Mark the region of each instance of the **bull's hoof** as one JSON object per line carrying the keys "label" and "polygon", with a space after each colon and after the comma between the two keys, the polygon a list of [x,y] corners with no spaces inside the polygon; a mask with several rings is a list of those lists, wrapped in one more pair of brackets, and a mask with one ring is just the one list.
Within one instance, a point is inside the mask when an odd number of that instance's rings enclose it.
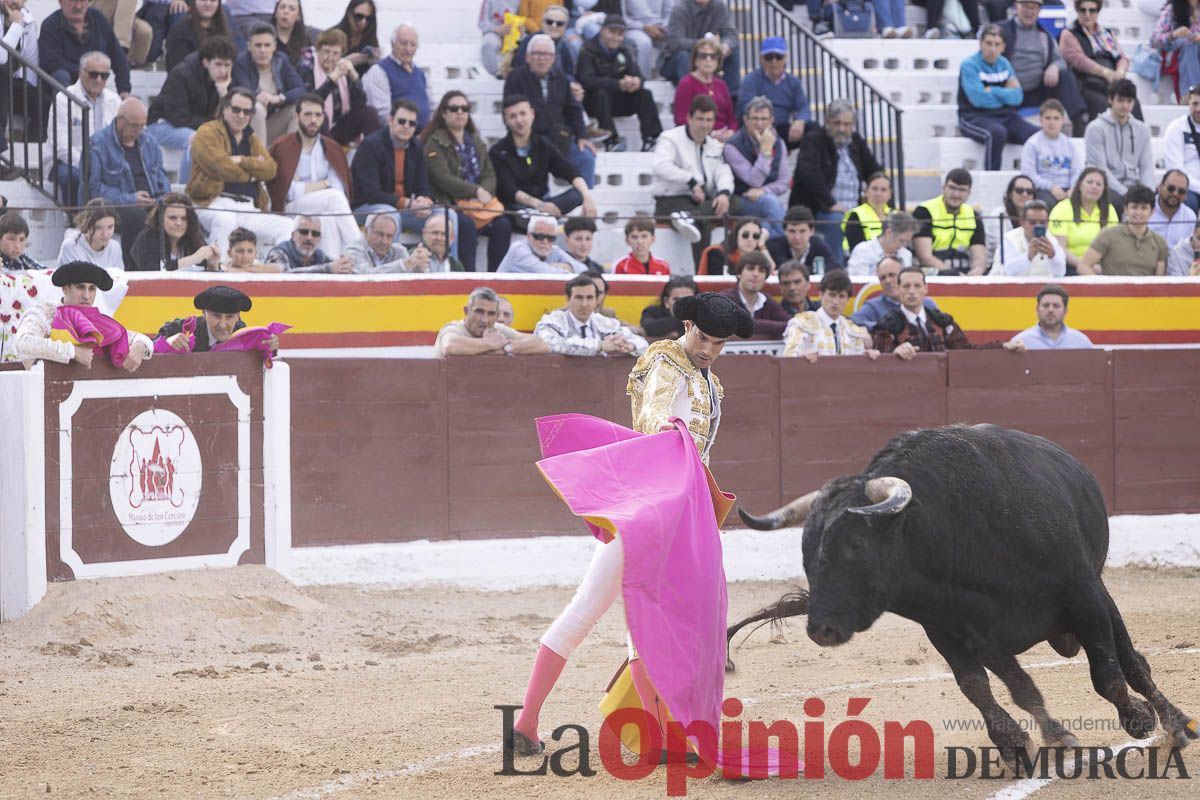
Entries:
{"label": "bull's hoof", "polygon": [[1080,747],[1081,745],[1077,738],[1073,734],[1064,731],[1059,737],[1046,737],[1045,742],[1046,747],[1071,749]]}
{"label": "bull's hoof", "polygon": [[1008,774],[1014,777],[1030,777],[1025,770],[1019,767],[1019,761],[1017,757],[1018,750],[1023,750],[1028,763],[1031,764],[1036,763],[1038,756],[1037,750],[1028,736],[1022,734],[1022,740],[1018,740],[1014,743],[1005,745],[999,745],[1000,756],[1007,770]]}
{"label": "bull's hoof", "polygon": [[725,664],[725,673],[731,673],[735,672],[735,665],[731,658],[728,655]]}
{"label": "bull's hoof", "polygon": [[1191,741],[1200,738],[1200,721],[1194,718],[1187,721],[1183,726],[1176,730],[1172,731],[1172,736],[1175,747],[1180,748],[1187,747]]}
{"label": "bull's hoof", "polygon": [[1149,704],[1136,698],[1130,697],[1128,705],[1118,709],[1120,725],[1131,736],[1138,739],[1147,737],[1154,729],[1156,722],[1156,716]]}

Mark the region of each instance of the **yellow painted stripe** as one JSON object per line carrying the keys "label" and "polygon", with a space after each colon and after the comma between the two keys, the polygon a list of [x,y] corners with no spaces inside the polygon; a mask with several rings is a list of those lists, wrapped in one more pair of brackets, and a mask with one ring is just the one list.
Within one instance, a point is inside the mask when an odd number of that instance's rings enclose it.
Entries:
{"label": "yellow painted stripe", "polygon": [[[1110,330],[1183,331],[1195,330],[1200,319],[1200,297],[1141,297],[1117,298],[1075,297],[1070,300],[1067,321],[1071,327],[1093,331]],[[1036,323],[1033,298],[937,297],[938,305],[952,315],[966,331],[1020,329]]]}
{"label": "yellow painted stripe", "polygon": [[[248,314],[248,323],[259,324],[275,321],[291,324],[297,333],[390,332],[434,332],[446,322],[462,318],[464,297],[453,295],[361,296],[353,297],[263,297],[256,299],[253,311]],[[1093,331],[1114,330],[1178,331],[1196,330],[1200,319],[1200,297],[1079,297],[1071,299],[1068,320],[1072,327]],[[965,330],[1017,330],[1035,323],[1033,298],[935,296],[940,306],[954,317]],[[117,312],[117,320],[133,331],[155,332],[166,320],[195,313],[190,296],[168,297],[127,296]],[[508,294],[515,307],[515,327],[530,331],[545,312],[565,304],[561,294]],[[638,296],[610,296],[606,304],[623,320],[636,325],[645,307],[658,301],[657,293]]]}

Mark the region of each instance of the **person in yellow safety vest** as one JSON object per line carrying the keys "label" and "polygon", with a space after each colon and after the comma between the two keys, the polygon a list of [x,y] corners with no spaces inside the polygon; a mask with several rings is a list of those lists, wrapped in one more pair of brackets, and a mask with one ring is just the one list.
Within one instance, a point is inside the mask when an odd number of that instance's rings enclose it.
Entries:
{"label": "person in yellow safety vest", "polygon": [[913,249],[921,268],[928,274],[955,275],[984,275],[987,269],[986,250],[986,236],[979,213],[967,204],[972,184],[971,174],[966,169],[956,168],[947,172],[941,195],[919,205],[912,215],[921,226],[913,239]]}
{"label": "person in yellow safety vest", "polygon": [[894,210],[890,205],[892,198],[892,185],[889,177],[884,172],[876,172],[869,177],[866,185],[865,202],[847,212],[842,222],[844,255],[848,256],[858,244],[878,237],[882,230],[883,220]]}

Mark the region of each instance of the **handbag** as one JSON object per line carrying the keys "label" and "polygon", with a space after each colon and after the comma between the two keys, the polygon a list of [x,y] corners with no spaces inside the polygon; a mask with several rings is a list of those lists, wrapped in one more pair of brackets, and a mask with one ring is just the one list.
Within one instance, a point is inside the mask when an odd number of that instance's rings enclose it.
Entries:
{"label": "handbag", "polygon": [[872,3],[861,0],[842,0],[834,4],[832,9],[834,21],[833,27],[836,36],[840,38],[866,38],[875,36],[875,22],[874,7]]}
{"label": "handbag", "polygon": [[503,214],[505,210],[503,204],[494,196],[486,203],[482,203],[476,198],[456,200],[456,207],[472,219],[477,229],[481,229],[489,224],[499,216]]}
{"label": "handbag", "polygon": [[1135,74],[1152,83],[1156,90],[1162,73],[1163,57],[1162,53],[1159,49],[1151,47],[1140,42],[1132,58],[1131,69]]}

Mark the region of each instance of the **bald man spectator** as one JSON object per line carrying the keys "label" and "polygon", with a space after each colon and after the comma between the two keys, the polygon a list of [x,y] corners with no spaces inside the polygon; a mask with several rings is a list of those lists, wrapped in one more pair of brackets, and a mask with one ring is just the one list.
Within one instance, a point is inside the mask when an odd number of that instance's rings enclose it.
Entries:
{"label": "bald man spectator", "polygon": [[40,68],[67,87],[78,79],[80,72],[80,59],[86,52],[99,51],[109,56],[112,71],[115,75],[117,92],[124,98],[131,90],[129,63],[125,51],[117,40],[112,27],[102,13],[89,5],[88,0],[59,0],[59,10],[50,14],[42,24],[38,42],[38,61]]}
{"label": "bald man spectator", "polygon": [[118,231],[127,260],[137,236],[145,226],[146,213],[157,199],[170,191],[170,182],[163,167],[161,150],[145,133],[147,109],[140,99],[132,96],[121,102],[114,122],[91,136],[89,144],[91,163],[89,172],[88,197],[102,197],[117,207]]}
{"label": "bald man spectator", "polygon": [[503,92],[504,97],[520,96],[527,99],[533,112],[533,135],[546,137],[571,164],[591,189],[594,185],[595,160],[596,148],[587,136],[581,105],[572,92],[569,76],[555,63],[555,46],[550,37],[544,34],[537,34],[530,38],[526,55],[528,64],[513,69],[505,80]]}
{"label": "bald man spectator", "polygon": [[[464,266],[462,262],[451,254],[451,247],[455,238],[454,216],[452,212],[448,218],[443,209],[435,209],[425,221],[422,231],[422,237],[419,247],[429,252],[431,256],[427,269],[428,272],[464,272]],[[447,219],[451,220],[449,234],[447,230]]]}
{"label": "bald man spectator", "polygon": [[428,124],[430,117],[430,104],[425,73],[413,63],[419,44],[419,35],[415,28],[407,24],[401,24],[394,30],[391,40],[391,53],[372,66],[363,77],[362,85],[369,105],[375,110],[382,126],[386,126],[394,103],[400,100],[408,100],[417,106],[417,121],[418,131]]}
{"label": "bald man spectator", "polygon": [[417,248],[411,255],[405,247],[395,241],[397,231],[396,218],[388,213],[378,213],[367,216],[365,231],[365,239],[361,237],[347,246],[343,251],[351,259],[353,272],[357,274],[377,274],[427,271],[431,254],[424,248]]}

